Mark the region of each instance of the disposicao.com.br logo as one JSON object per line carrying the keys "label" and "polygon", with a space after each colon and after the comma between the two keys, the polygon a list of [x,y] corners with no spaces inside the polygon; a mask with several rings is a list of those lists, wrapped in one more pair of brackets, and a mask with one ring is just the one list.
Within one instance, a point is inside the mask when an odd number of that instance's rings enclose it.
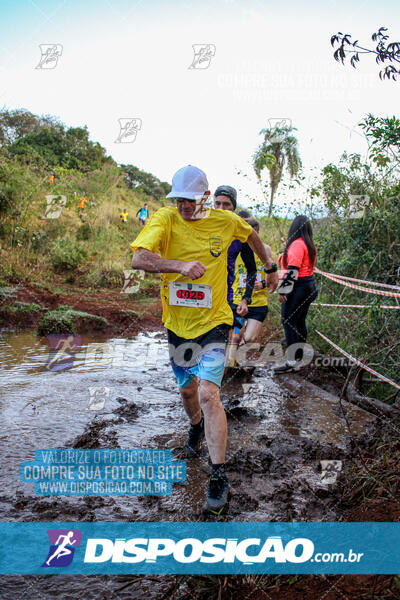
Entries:
{"label": "disposicao.com.br logo", "polygon": [[353,523],[333,522],[148,522],[0,522],[0,537],[5,548],[12,548],[12,552],[0,553],[0,574],[41,574],[48,573],[89,574],[124,574],[128,573],[157,574],[248,574],[252,573],[299,574],[397,574],[400,561],[400,522],[359,522]]}
{"label": "disposicao.com.br logo", "polygon": [[210,538],[203,541],[196,538],[183,538],[178,541],[168,538],[119,538],[114,540],[106,538],[91,538],[87,540],[84,563],[105,563],[109,561],[113,563],[155,563],[160,559],[168,558],[178,563],[188,564],[197,562],[202,563],[233,563],[237,561],[247,565],[264,563],[270,559],[276,563],[291,563],[296,564],[308,562],[359,562],[363,554],[357,553],[350,549],[347,556],[343,553],[314,553],[314,544],[309,538],[295,538],[284,544],[280,536],[271,536],[265,539],[259,538],[247,538],[242,540],[231,538]]}
{"label": "disposicao.com.br logo", "polygon": [[74,557],[75,548],[80,546],[82,539],[82,532],[77,529],[51,529],[46,531],[49,538],[50,545],[47,557],[41,567],[66,567],[70,565]]}

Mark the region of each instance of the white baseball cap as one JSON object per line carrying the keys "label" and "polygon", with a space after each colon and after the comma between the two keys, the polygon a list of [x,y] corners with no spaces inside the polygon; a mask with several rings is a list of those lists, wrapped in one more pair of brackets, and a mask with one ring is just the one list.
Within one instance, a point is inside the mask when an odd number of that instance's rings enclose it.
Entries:
{"label": "white baseball cap", "polygon": [[165,198],[185,198],[191,200],[197,200],[202,198],[205,192],[209,190],[208,181],[206,175],[201,169],[191,165],[187,165],[176,172],[172,179],[172,190]]}

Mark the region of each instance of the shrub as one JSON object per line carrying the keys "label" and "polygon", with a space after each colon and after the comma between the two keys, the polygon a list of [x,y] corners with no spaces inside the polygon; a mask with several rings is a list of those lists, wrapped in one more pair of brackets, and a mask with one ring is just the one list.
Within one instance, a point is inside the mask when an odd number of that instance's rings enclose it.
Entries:
{"label": "shrub", "polygon": [[47,232],[41,231],[36,231],[31,233],[31,247],[33,250],[37,250],[44,247],[47,244],[48,240],[48,236]]}
{"label": "shrub", "polygon": [[88,240],[91,236],[91,229],[88,223],[83,223],[78,229],[76,233],[76,239],[81,241],[85,241]]}
{"label": "shrub", "polygon": [[38,335],[45,336],[51,334],[60,334],[69,333],[74,334],[78,331],[99,330],[103,329],[108,325],[108,321],[103,317],[75,310],[71,307],[67,305],[61,305],[54,310],[47,312],[41,319],[38,326]]}
{"label": "shrub", "polygon": [[53,267],[56,272],[61,272],[76,269],[83,261],[87,255],[86,251],[79,245],[68,239],[63,239],[59,240],[56,240],[54,244],[52,256],[52,263]]}
{"label": "shrub", "polygon": [[20,312],[27,313],[36,313],[41,311],[45,309],[36,303],[28,303],[16,301],[10,308],[11,312],[16,312],[16,313]]}
{"label": "shrub", "polygon": [[0,287],[0,299],[8,299],[12,298],[16,295],[17,289],[16,287],[11,287],[7,286],[5,287]]}

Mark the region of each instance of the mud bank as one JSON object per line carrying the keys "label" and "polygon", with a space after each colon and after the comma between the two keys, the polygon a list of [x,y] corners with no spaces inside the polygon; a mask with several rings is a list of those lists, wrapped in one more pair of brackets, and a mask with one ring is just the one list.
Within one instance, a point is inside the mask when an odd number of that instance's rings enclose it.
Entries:
{"label": "mud bank", "polygon": [[[7,288],[0,288],[0,329],[19,329],[27,327],[37,328],[45,315],[61,306],[68,306],[75,311],[88,314],[98,318],[102,318],[106,320],[100,329],[109,335],[123,335],[130,338],[141,331],[152,331],[160,329],[162,308],[158,290],[149,289],[147,297],[137,300],[131,295],[121,294],[119,290],[110,290],[100,289],[92,290],[62,287],[60,293],[55,293],[43,287],[14,285]],[[93,329],[89,320],[87,326],[81,331],[89,331]]]}

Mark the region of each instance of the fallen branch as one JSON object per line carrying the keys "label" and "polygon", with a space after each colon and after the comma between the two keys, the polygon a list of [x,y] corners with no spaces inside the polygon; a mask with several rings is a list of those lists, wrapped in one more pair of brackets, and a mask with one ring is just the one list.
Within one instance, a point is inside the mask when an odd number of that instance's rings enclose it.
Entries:
{"label": "fallen branch", "polygon": [[348,383],[346,387],[345,394],[346,400],[378,416],[384,414],[394,420],[400,421],[400,410],[396,407],[374,398],[372,398],[359,394],[352,383]]}

